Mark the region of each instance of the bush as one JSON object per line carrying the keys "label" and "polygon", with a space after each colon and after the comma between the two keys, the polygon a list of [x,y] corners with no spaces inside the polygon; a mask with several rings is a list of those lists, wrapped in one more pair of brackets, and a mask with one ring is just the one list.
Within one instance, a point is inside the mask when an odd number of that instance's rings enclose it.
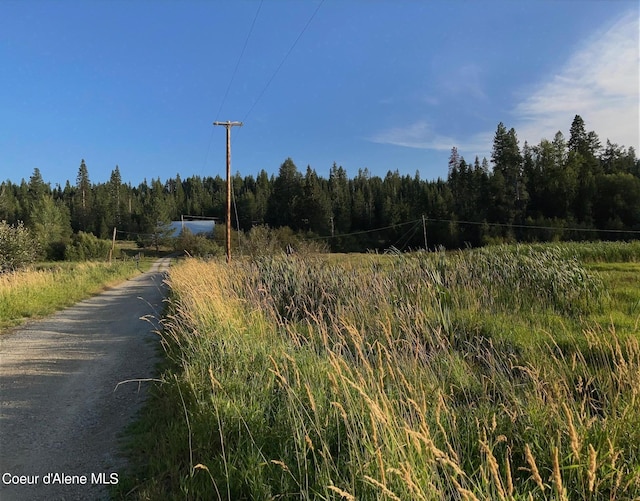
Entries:
{"label": "bush", "polygon": [[91,233],[79,232],[73,236],[71,244],[67,246],[64,252],[64,259],[76,261],[95,259],[107,259],[112,244],[111,241],[98,238]]}
{"label": "bush", "polygon": [[185,228],[177,239],[175,239],[174,248],[177,251],[182,251],[186,252],[192,256],[204,257],[213,256],[218,256],[223,254],[223,249],[214,241],[201,234],[195,235],[187,228]]}
{"label": "bush", "polygon": [[328,252],[328,247],[322,240],[314,240],[315,235],[311,234],[296,233],[288,227],[284,227],[273,229],[266,226],[255,226],[247,233],[242,235],[241,242],[241,249],[243,253],[254,258],[260,256],[270,256],[285,253],[288,248],[292,249],[296,254],[305,255],[324,253]]}
{"label": "bush", "polygon": [[36,260],[39,253],[39,247],[36,241],[22,222],[18,222],[15,226],[10,225],[5,221],[0,221],[0,273],[20,268],[32,263]]}

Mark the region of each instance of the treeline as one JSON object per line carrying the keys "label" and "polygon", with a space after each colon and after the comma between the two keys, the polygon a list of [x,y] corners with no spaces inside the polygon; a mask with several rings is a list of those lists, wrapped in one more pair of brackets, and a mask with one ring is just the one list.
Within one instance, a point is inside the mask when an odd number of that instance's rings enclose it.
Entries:
{"label": "treeline", "polygon": [[[349,178],[345,169],[333,163],[327,180],[309,166],[302,173],[290,158],[284,161],[277,175],[268,175],[264,169],[256,177],[235,175],[233,182],[235,206],[233,225],[246,232],[256,225],[267,225],[273,228],[288,227],[311,238],[324,238],[333,250],[349,251],[395,247],[402,249],[424,247],[426,238],[429,247],[443,245],[447,247],[476,246],[495,241],[528,241],[637,238],[640,227],[640,163],[632,146],[626,149],[608,141],[603,146],[595,132],[587,132],[582,118],[577,115],[572,122],[568,141],[559,131],[553,139],[520,147],[515,130],[498,124],[490,160],[476,158],[470,163],[452,149],[447,179],[426,180],[389,171],[385,177],[372,176],[367,169],[360,169],[355,177]],[[223,221],[226,207],[226,180],[220,177],[176,177],[162,182],[159,178],[134,186],[124,182],[117,165],[107,183],[91,184],[88,168],[83,159],[78,170],[75,182],[53,188],[43,180],[37,167],[29,180],[16,185],[7,180],[0,185],[0,219],[12,224],[22,221],[39,239],[51,259],[78,232],[91,233],[101,238],[110,238],[114,227],[118,228],[118,238],[139,239],[156,232],[158,227],[183,215],[215,217]]]}

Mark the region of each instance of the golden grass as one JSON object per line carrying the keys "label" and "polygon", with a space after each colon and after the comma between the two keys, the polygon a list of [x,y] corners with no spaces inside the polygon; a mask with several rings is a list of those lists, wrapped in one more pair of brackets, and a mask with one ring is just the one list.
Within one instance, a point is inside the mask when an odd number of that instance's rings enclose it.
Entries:
{"label": "golden grass", "polygon": [[87,297],[107,287],[140,273],[133,262],[108,264],[103,262],[65,263],[53,264],[45,269],[27,269],[9,273],[0,274],[0,329],[21,324],[27,319],[45,316]]}
{"label": "golden grass", "polygon": [[[485,300],[490,307],[502,308],[480,290],[458,291],[451,277],[437,274],[424,263],[393,264],[357,266],[284,260],[259,266],[238,261],[231,266],[189,260],[171,270],[173,314],[167,319],[164,340],[169,355],[179,363],[182,383],[191,392],[190,429],[215,430],[213,434],[193,435],[193,454],[216,481],[190,484],[202,498],[214,486],[226,485],[228,497],[278,496],[294,492],[298,498],[391,499],[592,499],[640,495],[639,429],[640,403],[640,345],[635,335],[619,339],[613,327],[608,331],[583,318],[582,329],[558,344],[549,333],[534,332],[526,345],[495,344],[480,327],[468,333],[456,321],[454,308],[474,308]],[[457,272],[465,288],[482,287],[485,279],[474,275],[504,262],[488,257],[481,270],[459,260],[469,273]],[[540,271],[529,284],[549,280],[552,274]],[[573,307],[564,305],[554,314],[573,315]],[[583,285],[578,279],[575,293],[578,298]],[[574,276],[582,276],[574,261]],[[212,443],[225,443],[223,451]]]}

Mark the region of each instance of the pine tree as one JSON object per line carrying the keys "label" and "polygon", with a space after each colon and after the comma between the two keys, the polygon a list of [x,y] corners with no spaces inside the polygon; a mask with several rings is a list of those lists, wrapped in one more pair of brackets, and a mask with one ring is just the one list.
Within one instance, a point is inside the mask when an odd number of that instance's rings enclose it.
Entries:
{"label": "pine tree", "polygon": [[93,209],[93,196],[87,166],[82,158],[76,179],[76,195],[73,202],[73,225],[76,230],[87,232],[93,229],[90,223]]}
{"label": "pine tree", "polygon": [[118,227],[121,222],[121,200],[122,180],[118,165],[115,168],[111,173],[109,184],[109,194],[110,198],[109,203],[109,217],[112,227]]}
{"label": "pine tree", "polygon": [[348,233],[351,229],[351,204],[348,179],[345,169],[334,162],[330,170],[328,188],[330,194],[334,233]]}
{"label": "pine tree", "polygon": [[498,173],[501,178],[494,183],[494,195],[500,204],[501,222],[512,223],[521,215],[526,204],[528,197],[522,174],[522,157],[519,150],[515,129],[511,128],[509,132],[501,121],[496,130],[491,158],[494,164],[494,178]]}
{"label": "pine tree", "polygon": [[330,230],[331,206],[328,194],[323,188],[317,173],[308,166],[304,180],[304,184],[303,193],[304,197],[300,207],[300,214],[307,229],[322,235],[328,234]]}
{"label": "pine tree", "polygon": [[287,158],[280,167],[278,175],[275,179],[273,185],[273,190],[269,199],[267,215],[267,222],[275,227],[288,226],[292,229],[296,230],[301,228],[303,224],[299,211],[303,190],[302,177],[291,158]]}

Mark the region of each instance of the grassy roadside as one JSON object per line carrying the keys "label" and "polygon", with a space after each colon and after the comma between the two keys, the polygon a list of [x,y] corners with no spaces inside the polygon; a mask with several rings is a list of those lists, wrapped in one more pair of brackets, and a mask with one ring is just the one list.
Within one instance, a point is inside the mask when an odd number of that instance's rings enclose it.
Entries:
{"label": "grassy roadside", "polygon": [[[162,383],[154,389],[146,417],[133,430],[132,455],[140,468],[118,486],[116,497],[145,499],[530,499],[632,499],[640,495],[640,294],[637,255],[628,254],[624,264],[606,262],[614,256],[606,245],[597,251],[586,247],[523,246],[394,257],[365,256],[363,260],[269,258],[227,265],[189,260],[171,270],[172,304],[162,336],[168,359]],[[577,248],[590,264],[575,258]]]}
{"label": "grassy roadside", "polygon": [[139,270],[134,260],[115,261],[111,264],[104,262],[75,262],[43,263],[32,269],[0,275],[0,330],[19,325],[30,319],[40,318],[87,298],[107,288],[132,277],[149,268],[154,258],[142,258]]}

